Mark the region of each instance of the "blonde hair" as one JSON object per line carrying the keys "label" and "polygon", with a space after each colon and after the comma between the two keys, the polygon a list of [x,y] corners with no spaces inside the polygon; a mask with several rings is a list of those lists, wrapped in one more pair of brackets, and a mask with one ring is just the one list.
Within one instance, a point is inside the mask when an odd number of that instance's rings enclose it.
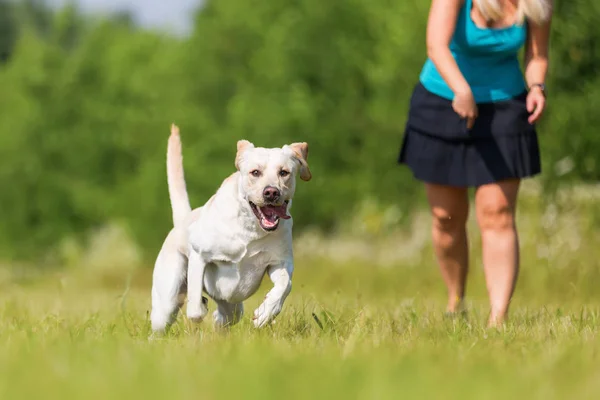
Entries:
{"label": "blonde hair", "polygon": [[[518,20],[521,24],[526,18],[537,24],[545,22],[549,19],[552,11],[551,0],[519,0],[517,13]],[[475,4],[482,15],[487,21],[501,19],[503,16],[502,8],[499,0],[474,0]]]}

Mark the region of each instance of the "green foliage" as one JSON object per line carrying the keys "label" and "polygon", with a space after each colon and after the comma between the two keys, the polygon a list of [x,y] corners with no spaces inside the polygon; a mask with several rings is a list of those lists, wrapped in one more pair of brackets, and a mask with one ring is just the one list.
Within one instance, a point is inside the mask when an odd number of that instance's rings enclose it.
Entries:
{"label": "green foliage", "polygon": [[13,13],[13,7],[5,0],[1,0],[0,3],[0,62],[4,62],[8,59],[13,47],[16,34],[16,25]]}
{"label": "green foliage", "polygon": [[[67,238],[81,237],[92,228],[114,221],[122,223],[152,258],[171,223],[165,176],[164,157],[169,124],[176,121],[182,128],[187,183],[194,207],[202,204],[233,169],[235,142],[243,137],[268,148],[295,141],[309,141],[313,182],[299,184],[293,215],[299,229],[312,225],[329,232],[335,229],[367,199],[376,199],[379,205],[396,204],[407,211],[417,203],[422,191],[407,169],[395,165],[410,95],[425,57],[424,38],[428,2],[373,0],[304,0],[249,3],[238,0],[208,1],[197,14],[193,34],[185,39],[139,30],[125,19],[86,21],[71,7],[50,18],[33,0],[14,19],[1,12],[0,30],[21,33],[1,46],[10,50],[11,59],[0,68],[0,106],[3,111],[0,138],[0,206],[4,213],[0,223],[0,258],[32,258],[45,253]],[[600,149],[597,132],[600,89],[596,67],[600,57],[593,41],[599,37],[600,8],[597,3],[557,1],[552,41],[550,108],[540,128],[545,186],[552,190],[562,181],[599,179],[600,171],[595,155]]]}
{"label": "green foliage", "polygon": [[549,187],[554,188],[559,181],[570,180],[582,180],[596,182],[600,179],[600,166],[596,155],[600,146],[600,136],[596,132],[596,127],[600,125],[600,115],[597,111],[600,107],[600,48],[597,44],[600,40],[600,3],[580,0],[576,1],[556,1],[551,42],[550,98],[547,116],[540,135],[545,170],[544,179]]}

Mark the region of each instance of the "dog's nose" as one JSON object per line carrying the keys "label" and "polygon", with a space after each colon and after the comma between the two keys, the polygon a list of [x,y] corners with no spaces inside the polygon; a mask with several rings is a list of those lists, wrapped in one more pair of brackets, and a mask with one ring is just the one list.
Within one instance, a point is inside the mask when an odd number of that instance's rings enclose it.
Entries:
{"label": "dog's nose", "polygon": [[280,197],[281,193],[280,193],[279,189],[276,188],[271,186],[267,186],[263,191],[263,196],[266,201],[272,202],[277,201]]}

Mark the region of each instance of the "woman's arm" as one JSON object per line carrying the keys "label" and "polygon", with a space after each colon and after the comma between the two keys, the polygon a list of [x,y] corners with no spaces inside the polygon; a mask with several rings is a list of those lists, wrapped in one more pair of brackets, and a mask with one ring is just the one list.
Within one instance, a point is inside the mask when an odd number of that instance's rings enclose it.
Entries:
{"label": "woman's arm", "polygon": [[528,23],[528,32],[525,51],[525,79],[530,91],[527,100],[527,109],[531,114],[529,120],[532,123],[538,120],[545,108],[545,95],[540,87],[534,85],[544,84],[548,68],[548,60],[549,40],[551,17],[545,23],[541,24]]}
{"label": "woman's arm", "polygon": [[463,4],[464,0],[433,0],[430,10],[427,29],[427,51],[429,57],[444,80],[448,85],[455,95],[452,104],[454,111],[461,117],[467,120],[466,126],[469,130],[473,125],[478,113],[477,107],[470,86],[461,72],[449,48],[450,43],[455,30],[458,14]]}
{"label": "woman's arm", "polygon": [[427,50],[427,54],[444,80],[455,94],[464,93],[470,93],[471,89],[460,70],[450,51],[449,46],[455,29],[459,11],[463,4],[464,0],[433,0],[429,14],[426,36]]}
{"label": "woman's arm", "polygon": [[548,67],[548,51],[549,47],[550,19],[548,21],[540,25],[529,22],[528,27],[528,32],[525,51],[525,76],[528,87],[535,84],[544,84]]}

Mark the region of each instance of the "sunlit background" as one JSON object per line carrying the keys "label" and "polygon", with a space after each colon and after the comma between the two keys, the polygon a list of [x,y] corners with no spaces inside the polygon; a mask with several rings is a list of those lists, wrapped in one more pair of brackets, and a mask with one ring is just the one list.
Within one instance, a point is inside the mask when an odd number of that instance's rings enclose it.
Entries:
{"label": "sunlit background", "polygon": [[[400,386],[418,398],[448,398],[452,388],[464,398],[519,398],[596,398],[599,393],[598,330],[600,326],[600,133],[600,1],[556,0],[551,40],[551,68],[548,81],[549,107],[539,127],[543,173],[524,183],[518,207],[522,268],[513,305],[515,321],[497,337],[482,329],[488,308],[476,224],[470,220],[471,270],[468,287],[469,321],[460,323],[443,319],[444,289],[430,245],[430,223],[422,188],[397,161],[410,94],[425,59],[424,37],[429,1],[390,0],[275,0],[255,2],[240,0],[146,0],[0,1],[0,359],[9,360],[0,380],[0,398],[134,398],[175,392],[185,399],[195,393],[199,371],[207,398],[220,398],[220,390],[242,398],[281,398],[281,389],[293,397],[396,398]],[[151,272],[158,249],[171,226],[165,167],[166,141],[173,121],[181,127],[186,178],[193,206],[200,206],[233,171],[236,141],[244,138],[266,148],[307,140],[313,181],[299,182],[293,208],[296,269],[292,293],[275,329],[254,334],[247,319],[271,284],[269,280],[247,307],[246,319],[229,337],[239,347],[214,333],[209,320],[199,334],[182,321],[172,341],[182,345],[174,357],[169,344],[145,348]],[[230,369],[233,362],[244,384],[223,386],[220,372]],[[40,364],[39,384],[30,384],[30,366]],[[197,364],[197,354],[207,354],[216,370]],[[462,370],[479,377],[477,386],[459,375]],[[432,385],[429,375],[448,385]],[[103,377],[117,386],[106,386]]]}

